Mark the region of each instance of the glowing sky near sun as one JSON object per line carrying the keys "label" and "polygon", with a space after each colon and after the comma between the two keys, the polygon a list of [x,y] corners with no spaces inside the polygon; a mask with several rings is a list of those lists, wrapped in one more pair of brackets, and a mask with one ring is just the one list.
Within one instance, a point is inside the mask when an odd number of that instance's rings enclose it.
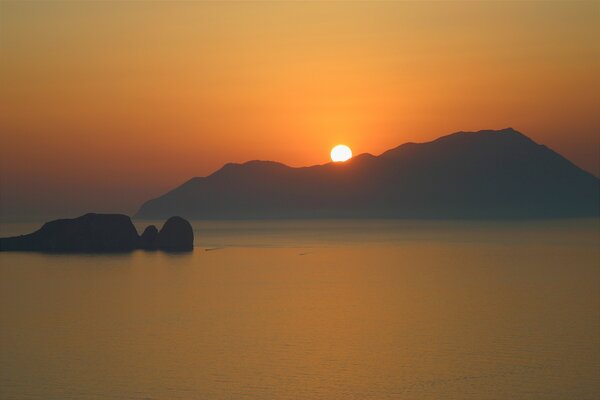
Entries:
{"label": "glowing sky near sun", "polygon": [[207,175],[230,160],[270,159],[296,166],[327,162],[333,145],[346,142],[356,154],[367,152],[377,154],[407,141],[426,141],[457,130],[497,129],[511,126],[560,152],[582,167],[598,175],[600,66],[598,2],[440,3],[370,2],[366,3],[318,2],[297,3],[209,2],[4,2],[0,6],[0,218],[42,215],[75,215],[85,210],[134,212],[142,201],[163,193],[193,176]]}

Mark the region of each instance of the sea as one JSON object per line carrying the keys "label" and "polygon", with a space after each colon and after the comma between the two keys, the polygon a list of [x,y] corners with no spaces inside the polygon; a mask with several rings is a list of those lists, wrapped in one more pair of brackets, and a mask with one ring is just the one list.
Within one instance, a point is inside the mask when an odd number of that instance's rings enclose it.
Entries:
{"label": "sea", "polygon": [[[342,399],[528,399],[599,399],[600,390],[600,218],[575,220],[531,221],[400,221],[390,220],[216,221],[194,221],[195,251],[181,254],[138,251],[126,254],[59,254],[0,252],[0,399]],[[0,236],[25,233],[38,229],[39,224],[0,223]],[[135,221],[139,233],[152,221]]]}

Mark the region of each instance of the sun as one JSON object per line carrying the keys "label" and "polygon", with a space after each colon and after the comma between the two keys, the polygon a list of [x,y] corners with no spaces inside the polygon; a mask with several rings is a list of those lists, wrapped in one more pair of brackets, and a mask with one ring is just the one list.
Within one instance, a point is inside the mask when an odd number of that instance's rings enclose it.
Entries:
{"label": "sun", "polygon": [[342,162],[346,161],[352,157],[352,153],[351,149],[347,146],[342,144],[338,145],[337,145],[331,150],[330,157],[331,155],[331,160],[335,162]]}

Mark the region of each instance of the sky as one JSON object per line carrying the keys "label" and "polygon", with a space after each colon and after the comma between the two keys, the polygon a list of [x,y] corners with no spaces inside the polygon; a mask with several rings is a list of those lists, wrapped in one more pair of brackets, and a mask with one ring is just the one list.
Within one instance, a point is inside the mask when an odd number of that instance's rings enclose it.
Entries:
{"label": "sky", "polygon": [[6,221],[75,216],[88,211],[134,213],[144,201],[158,196],[195,176],[206,176],[228,162],[242,162],[254,159],[275,160],[295,167],[328,162],[331,148],[341,142],[351,147],[354,154],[377,154],[406,142],[424,142],[452,132],[513,127],[540,143],[545,144],[596,176],[600,175],[600,2],[174,2],[1,2],[0,7],[0,219]]}

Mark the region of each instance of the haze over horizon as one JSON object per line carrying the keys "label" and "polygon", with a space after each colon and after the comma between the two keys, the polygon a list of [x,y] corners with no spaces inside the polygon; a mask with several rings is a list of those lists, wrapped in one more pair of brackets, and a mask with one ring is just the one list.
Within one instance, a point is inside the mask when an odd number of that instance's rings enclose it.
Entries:
{"label": "haze over horizon", "polygon": [[600,85],[599,4],[595,2],[511,3],[459,3],[430,5],[415,3],[84,3],[1,2],[0,11],[0,142],[0,219],[43,219],[49,216],[73,216],[87,211],[132,213],[147,199],[157,196],[192,177],[209,175],[226,163],[262,159],[298,166],[328,163],[331,147],[342,142],[356,153],[377,154],[406,142],[425,142],[453,132],[512,127],[556,151],[584,169],[599,177]]}

